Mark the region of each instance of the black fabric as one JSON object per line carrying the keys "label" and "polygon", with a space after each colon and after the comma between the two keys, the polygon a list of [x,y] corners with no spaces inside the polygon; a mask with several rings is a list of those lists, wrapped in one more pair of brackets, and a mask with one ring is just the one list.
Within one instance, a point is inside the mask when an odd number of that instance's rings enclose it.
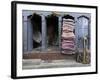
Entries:
{"label": "black fabric", "polygon": [[41,23],[42,19],[41,21],[41,16],[35,13],[33,15],[29,15],[28,17],[31,21],[33,27],[33,31],[40,31],[41,33]]}

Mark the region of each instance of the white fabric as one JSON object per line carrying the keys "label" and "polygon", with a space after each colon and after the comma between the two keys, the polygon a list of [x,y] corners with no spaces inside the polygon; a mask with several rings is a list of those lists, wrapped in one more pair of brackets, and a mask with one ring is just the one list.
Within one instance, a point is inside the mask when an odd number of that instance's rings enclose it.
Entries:
{"label": "white fabric", "polygon": [[40,32],[38,31],[37,31],[33,33],[33,40],[34,40],[39,43],[42,41],[42,36]]}

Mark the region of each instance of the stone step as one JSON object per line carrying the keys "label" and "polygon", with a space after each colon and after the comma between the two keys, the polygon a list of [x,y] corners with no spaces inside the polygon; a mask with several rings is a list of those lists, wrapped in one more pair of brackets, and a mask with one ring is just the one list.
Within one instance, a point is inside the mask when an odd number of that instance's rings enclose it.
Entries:
{"label": "stone step", "polygon": [[42,60],[40,59],[24,59],[22,61],[24,66],[25,65],[39,65],[40,64]]}
{"label": "stone step", "polygon": [[[23,69],[32,69],[45,68],[55,68],[59,67],[57,68],[62,67],[77,67],[90,66],[90,64],[86,64],[78,63],[74,60],[54,60],[51,62],[47,62],[43,60],[42,60],[38,63],[40,64],[33,63],[35,62],[38,62],[40,60],[35,60],[35,61],[34,60],[32,64],[32,61],[30,64],[30,62],[27,64],[23,64]],[[31,61],[30,59],[29,61]],[[26,61],[27,63],[27,60]]]}

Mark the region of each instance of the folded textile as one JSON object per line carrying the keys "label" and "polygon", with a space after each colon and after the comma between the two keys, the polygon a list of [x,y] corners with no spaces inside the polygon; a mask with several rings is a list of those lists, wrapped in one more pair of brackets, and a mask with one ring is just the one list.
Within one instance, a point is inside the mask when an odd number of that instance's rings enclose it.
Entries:
{"label": "folded textile", "polygon": [[68,47],[62,46],[63,51],[64,49],[67,50],[75,50],[75,48],[74,47],[70,47],[66,46]]}
{"label": "folded textile", "polygon": [[62,37],[66,38],[75,37],[74,33],[70,32],[68,33],[62,32]]}
{"label": "folded textile", "polygon": [[70,43],[66,42],[62,42],[62,45],[65,46],[71,46],[69,45],[74,46],[74,42]]}
{"label": "folded textile", "polygon": [[73,32],[71,30],[64,30],[62,31],[66,33]]}
{"label": "folded textile", "polygon": [[73,43],[66,43],[62,42],[62,46],[69,47],[74,47],[75,44]]}
{"label": "folded textile", "polygon": [[71,47],[72,48],[73,47],[74,49],[75,44],[73,43],[65,43],[63,42],[61,46],[66,47]]}
{"label": "folded textile", "polygon": [[70,37],[64,38],[66,37],[61,37],[61,40],[67,40],[65,41],[69,40],[73,40],[74,42],[75,38],[76,37]]}
{"label": "folded textile", "polygon": [[71,24],[75,25],[75,23],[71,21],[63,21],[64,24]]}
{"label": "folded textile", "polygon": [[76,25],[72,22],[63,22],[63,24],[67,24],[75,26]]}
{"label": "folded textile", "polygon": [[63,26],[62,30],[65,31],[73,31],[74,29],[74,27],[70,26],[72,27],[68,26]]}
{"label": "folded textile", "polygon": [[74,29],[75,25],[66,24],[62,24],[62,27],[73,27]]}
{"label": "folded textile", "polygon": [[74,40],[64,40],[63,38],[62,42],[67,43],[73,43],[74,45]]}
{"label": "folded textile", "polygon": [[65,21],[70,22],[76,22],[74,20],[70,19],[63,19],[63,23],[64,21],[67,22]]}
{"label": "folded textile", "polygon": [[68,27],[75,28],[75,25],[69,24],[63,24],[62,27]]}
{"label": "folded textile", "polygon": [[67,47],[63,47],[62,45],[62,50],[70,50],[74,51],[75,49],[76,48]]}

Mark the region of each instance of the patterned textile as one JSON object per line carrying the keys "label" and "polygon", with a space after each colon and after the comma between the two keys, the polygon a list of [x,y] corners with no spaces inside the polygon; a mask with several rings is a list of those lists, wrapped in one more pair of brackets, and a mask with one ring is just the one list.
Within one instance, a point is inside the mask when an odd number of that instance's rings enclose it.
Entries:
{"label": "patterned textile", "polygon": [[62,53],[67,54],[74,54],[75,52],[75,36],[73,32],[75,24],[74,20],[68,18],[68,19],[63,18],[62,31],[61,39],[62,39],[61,45],[62,51]]}

